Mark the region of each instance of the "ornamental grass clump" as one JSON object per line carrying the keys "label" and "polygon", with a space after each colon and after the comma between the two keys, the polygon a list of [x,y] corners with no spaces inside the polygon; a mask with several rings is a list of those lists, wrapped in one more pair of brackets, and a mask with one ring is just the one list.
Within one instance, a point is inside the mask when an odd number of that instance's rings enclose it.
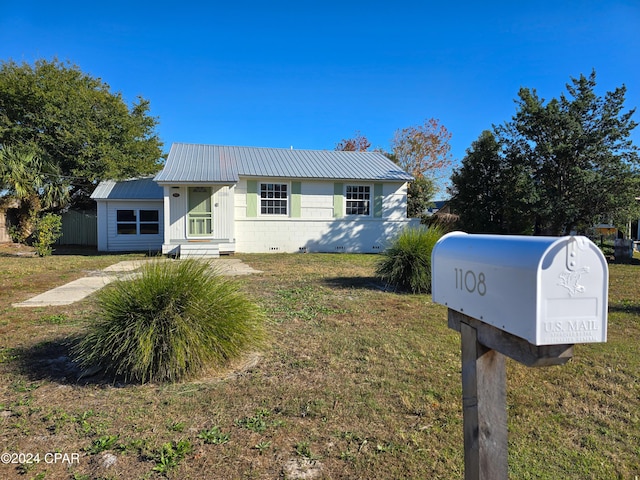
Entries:
{"label": "ornamental grass clump", "polygon": [[220,366],[250,349],[260,347],[265,339],[264,316],[259,307],[250,301],[239,289],[238,283],[214,271],[210,264],[194,260],[152,261],[143,267],[139,276],[131,280],[119,280],[98,293],[98,302],[101,314],[95,323],[90,326],[86,335],[74,348],[75,358],[82,368],[99,369],[129,381],[150,382],[174,382],[195,376],[206,368]]}
{"label": "ornamental grass clump", "polygon": [[383,257],[378,263],[375,273],[384,281],[395,288],[413,293],[429,293],[431,289],[431,255],[434,245],[443,234],[442,229],[434,226],[430,227],[421,226],[417,227],[407,227],[400,232],[389,247],[382,253]]}

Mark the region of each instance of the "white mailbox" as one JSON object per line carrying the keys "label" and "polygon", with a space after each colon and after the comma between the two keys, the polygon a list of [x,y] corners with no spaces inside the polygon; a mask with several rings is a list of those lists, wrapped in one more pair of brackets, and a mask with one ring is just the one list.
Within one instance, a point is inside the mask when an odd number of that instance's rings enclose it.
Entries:
{"label": "white mailbox", "polygon": [[442,237],[435,245],[432,254],[432,295],[433,301],[522,338],[535,345],[549,345],[605,342],[607,333],[608,286],[608,267],[602,252],[593,242],[583,236],[545,237],[468,234],[454,231]]}

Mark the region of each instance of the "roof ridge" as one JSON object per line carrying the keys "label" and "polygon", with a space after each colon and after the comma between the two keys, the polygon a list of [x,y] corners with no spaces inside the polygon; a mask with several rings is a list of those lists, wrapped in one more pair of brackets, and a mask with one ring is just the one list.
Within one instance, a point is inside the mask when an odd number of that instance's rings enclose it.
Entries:
{"label": "roof ridge", "polygon": [[264,146],[231,145],[221,144],[197,143],[195,142],[173,142],[171,146],[175,145],[194,146],[209,147],[228,148],[249,149],[272,150],[277,150],[299,152],[303,151],[314,152],[324,152],[354,154],[354,153],[361,154],[365,153],[378,154],[385,156],[383,152],[375,151],[351,151],[339,150],[323,149],[301,148],[272,147]]}

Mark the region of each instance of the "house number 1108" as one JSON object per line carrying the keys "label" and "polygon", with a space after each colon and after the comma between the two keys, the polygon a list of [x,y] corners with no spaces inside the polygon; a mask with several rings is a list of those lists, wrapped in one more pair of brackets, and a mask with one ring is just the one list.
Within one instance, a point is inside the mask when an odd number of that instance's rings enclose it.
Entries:
{"label": "house number 1108", "polygon": [[470,293],[477,293],[481,296],[485,295],[487,290],[485,278],[485,275],[482,271],[478,274],[471,270],[465,270],[458,268],[454,268],[455,274],[456,289],[465,290]]}

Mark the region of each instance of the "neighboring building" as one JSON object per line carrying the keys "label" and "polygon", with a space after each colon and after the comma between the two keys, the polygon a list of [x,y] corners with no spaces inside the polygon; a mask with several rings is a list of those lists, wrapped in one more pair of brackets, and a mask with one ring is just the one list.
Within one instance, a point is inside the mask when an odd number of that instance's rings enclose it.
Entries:
{"label": "neighboring building", "polygon": [[449,203],[448,205],[449,200],[434,200],[432,206],[428,207],[426,212],[426,216],[430,217],[439,213],[444,213],[448,214],[451,213],[450,210]]}
{"label": "neighboring building", "polygon": [[98,249],[102,251],[157,250],[163,253],[182,256],[240,252],[249,253],[276,252],[380,252],[388,240],[403,227],[420,221],[406,218],[407,184],[413,178],[381,153],[303,150],[205,145],[177,143],[172,146],[164,167],[154,178],[101,182],[92,196],[98,204]]}

